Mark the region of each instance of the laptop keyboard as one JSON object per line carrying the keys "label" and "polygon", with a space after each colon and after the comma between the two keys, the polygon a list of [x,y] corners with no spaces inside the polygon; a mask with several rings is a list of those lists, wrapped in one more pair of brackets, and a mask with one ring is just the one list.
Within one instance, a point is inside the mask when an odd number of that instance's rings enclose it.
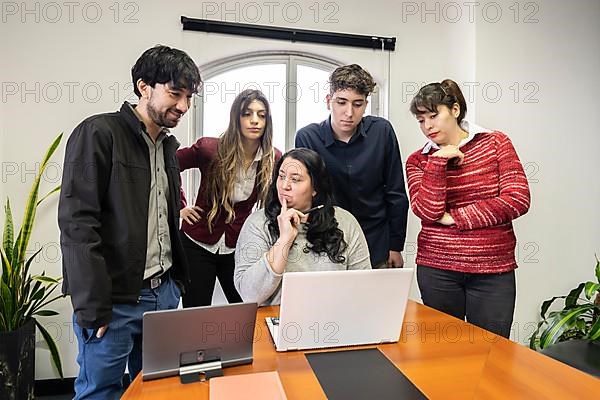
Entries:
{"label": "laptop keyboard", "polygon": [[265,320],[270,333],[274,343],[277,344],[278,333],[279,327],[279,318],[277,317],[266,317]]}

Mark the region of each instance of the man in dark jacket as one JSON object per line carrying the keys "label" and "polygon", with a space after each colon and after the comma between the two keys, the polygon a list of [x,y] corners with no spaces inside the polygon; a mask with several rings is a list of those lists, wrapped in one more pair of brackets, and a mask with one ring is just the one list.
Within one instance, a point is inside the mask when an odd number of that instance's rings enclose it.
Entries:
{"label": "man in dark jacket", "polygon": [[141,371],[142,316],[144,312],[177,307],[188,274],[185,258],[178,235],[180,200],[180,175],[175,153],[180,144],[167,128],[175,127],[190,105],[190,100],[201,84],[200,74],[192,59],[183,51],[163,46],[157,46],[145,51],[132,68],[133,88],[140,101],[137,106],[125,102],[118,112],[90,116],[76,127],[67,143],[58,216],[63,260],[63,293],[70,295],[74,310],[73,325],[78,342],[80,371],[75,383],[76,399],[86,398],[111,399],[121,397],[122,379],[127,364],[131,380]]}

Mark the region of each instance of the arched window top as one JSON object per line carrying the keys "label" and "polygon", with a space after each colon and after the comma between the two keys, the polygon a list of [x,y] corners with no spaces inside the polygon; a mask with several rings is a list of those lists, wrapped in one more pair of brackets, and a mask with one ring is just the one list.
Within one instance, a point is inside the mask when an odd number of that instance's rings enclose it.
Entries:
{"label": "arched window top", "polygon": [[250,52],[224,58],[207,63],[199,67],[204,79],[207,80],[214,76],[243,66],[276,63],[287,63],[294,62],[298,64],[306,65],[326,71],[330,72],[337,67],[344,64],[340,61],[312,53],[286,50],[269,50],[271,51]]}

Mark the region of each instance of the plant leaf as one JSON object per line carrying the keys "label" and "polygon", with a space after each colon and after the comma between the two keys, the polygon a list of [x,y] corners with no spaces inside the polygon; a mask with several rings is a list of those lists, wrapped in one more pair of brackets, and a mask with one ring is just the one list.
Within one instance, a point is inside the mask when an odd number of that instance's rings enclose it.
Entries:
{"label": "plant leaf", "polygon": [[24,276],[28,276],[30,267],[31,264],[37,255],[42,251],[43,247],[40,247],[27,261],[21,273]]}
{"label": "plant leaf", "polygon": [[6,331],[12,331],[13,329],[10,323],[12,319],[14,311],[13,294],[6,283],[4,281],[0,281],[0,295],[2,296],[4,305],[4,312],[6,327]]}
{"label": "plant leaf", "polygon": [[554,344],[564,331],[572,326],[580,315],[594,307],[592,304],[585,304],[575,308],[562,311],[556,314],[552,320],[548,321],[548,326],[542,333],[540,337],[540,348],[543,349],[552,344]]}
{"label": "plant leaf", "polygon": [[40,170],[45,169],[46,166],[52,156],[58,147],[62,139],[63,135],[62,131],[55,139],[47,150],[42,162],[42,164],[40,168]]}
{"label": "plant leaf", "polygon": [[8,331],[7,326],[7,324],[4,318],[4,312],[0,312],[0,332],[6,332]]}
{"label": "plant leaf", "polygon": [[[7,311],[7,307],[4,300],[4,295],[0,287],[0,332],[4,332],[8,331],[8,325],[4,317],[5,314],[6,316]],[[0,281],[3,284],[5,284],[4,281]]]}
{"label": "plant leaf", "polygon": [[11,261],[12,265],[14,268],[12,269],[17,269],[20,265],[21,264],[17,264],[16,256],[19,242],[20,240],[21,235],[21,231],[19,230],[17,237],[15,240],[12,252],[12,256]]}
{"label": "plant leaf", "polygon": [[47,198],[53,194],[59,191],[60,191],[61,186],[60,185],[56,187],[51,191],[49,192],[40,199],[38,201],[36,205],[37,206],[38,206]]}
{"label": "plant leaf", "polygon": [[35,321],[36,325],[40,331],[44,339],[48,345],[53,363],[57,369],[60,377],[64,378],[60,357],[57,345],[52,337],[42,325],[36,320]]}
{"label": "plant leaf", "polygon": [[33,280],[42,282],[48,284],[57,284],[60,282],[60,278],[56,279],[56,278],[49,277],[44,275],[37,275],[31,277]]}
{"label": "plant leaf", "polygon": [[597,263],[595,269],[595,273],[597,279],[600,284],[600,261],[596,256]]}
{"label": "plant leaf", "polygon": [[13,257],[16,257],[16,265],[20,265],[24,260],[26,251],[33,227],[33,223],[35,219],[40,182],[41,178],[50,158],[57,148],[62,138],[63,134],[61,133],[54,141],[47,150],[33,184],[27,201],[25,206],[25,210],[18,240],[17,241],[17,250]]}
{"label": "plant leaf", "polygon": [[587,334],[586,338],[591,341],[595,341],[600,339],[600,318],[597,318]]}
{"label": "plant leaf", "polygon": [[574,328],[575,329],[585,334],[585,333],[587,330],[586,328],[587,324],[586,320],[582,318],[580,318],[575,321]]}
{"label": "plant leaf", "polygon": [[19,306],[21,307],[16,308],[11,321],[11,326],[15,327],[14,328],[14,329],[18,329],[18,327],[22,326],[25,324],[26,320],[27,319],[23,318],[24,314],[23,309],[24,311],[24,305]]}
{"label": "plant leaf", "polygon": [[567,297],[565,296],[555,296],[557,297],[552,297],[552,298],[543,302],[541,307],[540,314],[543,319],[546,319],[546,315],[547,311],[553,302],[558,299],[563,299]]}
{"label": "plant leaf", "polygon": [[45,301],[54,291],[56,288],[56,286],[51,289],[51,290],[47,292],[43,299],[40,300],[40,304],[35,304],[32,308],[32,313],[37,313],[40,309],[53,302],[61,298],[65,298],[65,295],[61,294],[56,296],[53,298],[49,300]]}
{"label": "plant leaf", "polygon": [[3,270],[2,273],[2,282],[6,283],[7,285],[12,279],[13,269],[11,263],[8,259],[6,254],[4,248],[0,247],[0,251],[2,259]]}
{"label": "plant leaf", "polygon": [[7,197],[5,208],[5,223],[3,231],[3,240],[2,247],[5,251],[8,262],[7,264],[10,266],[10,262],[12,258],[12,250],[14,243],[14,229],[12,213],[10,205],[10,201]]}
{"label": "plant leaf", "polygon": [[584,288],[585,284],[586,283],[580,283],[575,289],[571,290],[569,294],[567,296],[565,302],[565,307],[572,307],[577,305],[577,302]]}
{"label": "plant leaf", "polygon": [[[42,284],[42,282],[38,281],[31,281],[27,284],[29,284],[28,291],[26,292],[30,293],[34,293],[38,291]],[[30,282],[34,282],[33,285],[34,286],[31,286]]]}
{"label": "plant leaf", "polygon": [[46,290],[46,287],[42,287],[34,293],[32,295],[30,299],[30,302],[34,302],[37,300],[38,300],[42,299]]}
{"label": "plant leaf", "polygon": [[588,300],[591,300],[593,295],[600,289],[600,284],[596,283],[590,281],[585,283],[585,295]]}
{"label": "plant leaf", "polygon": [[40,175],[38,175],[32,188],[27,201],[22,224],[15,245],[14,256],[16,268],[23,263],[31,234],[32,234],[33,224],[35,219],[36,211],[37,194],[39,189],[39,179]]}
{"label": "plant leaf", "polygon": [[529,340],[529,347],[534,350],[537,350],[539,346],[539,342],[538,333],[539,333],[541,326],[546,322],[543,320],[538,323],[538,324],[536,329],[530,337]]}

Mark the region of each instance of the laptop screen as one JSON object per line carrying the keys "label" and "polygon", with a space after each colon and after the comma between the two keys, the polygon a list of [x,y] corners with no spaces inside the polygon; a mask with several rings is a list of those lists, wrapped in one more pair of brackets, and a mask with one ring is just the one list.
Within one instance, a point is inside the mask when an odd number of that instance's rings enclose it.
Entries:
{"label": "laptop screen", "polygon": [[143,315],[142,360],[143,364],[142,377],[146,380],[179,374],[180,367],[196,363],[219,361],[224,367],[248,363],[252,363],[252,349],[257,307],[256,303],[234,304],[148,312]]}
{"label": "laptop screen", "polygon": [[398,341],[414,273],[414,268],[394,269],[303,272],[284,273],[283,281],[278,333],[276,341],[278,351],[357,345]]}

